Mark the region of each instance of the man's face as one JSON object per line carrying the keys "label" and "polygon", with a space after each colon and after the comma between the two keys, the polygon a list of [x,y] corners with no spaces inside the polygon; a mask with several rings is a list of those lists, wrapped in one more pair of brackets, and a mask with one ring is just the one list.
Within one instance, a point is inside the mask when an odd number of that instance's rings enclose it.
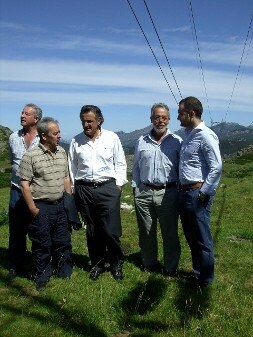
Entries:
{"label": "man's face", "polygon": [[43,145],[47,148],[52,151],[56,150],[55,149],[59,144],[61,138],[59,126],[57,123],[51,122],[48,125],[49,128],[48,133],[43,135]]}
{"label": "man's face", "polygon": [[33,108],[31,107],[25,106],[21,114],[21,125],[24,127],[28,127],[36,125],[38,121],[38,118],[36,117],[35,116]]}
{"label": "man's face", "polygon": [[81,121],[85,135],[90,138],[93,138],[97,133],[100,127],[101,123],[101,118],[97,118],[95,114],[94,113],[90,111],[90,112],[83,113],[81,116]]}
{"label": "man's face", "polygon": [[189,126],[190,120],[191,120],[189,115],[189,111],[185,110],[184,105],[185,104],[180,104],[179,106],[178,115],[177,119],[181,122],[181,126],[185,127]]}
{"label": "man's face", "polygon": [[158,108],[155,108],[151,117],[151,121],[153,125],[154,130],[158,133],[162,133],[166,132],[168,124],[169,124],[169,118],[168,111],[164,108],[160,107],[156,107]]}

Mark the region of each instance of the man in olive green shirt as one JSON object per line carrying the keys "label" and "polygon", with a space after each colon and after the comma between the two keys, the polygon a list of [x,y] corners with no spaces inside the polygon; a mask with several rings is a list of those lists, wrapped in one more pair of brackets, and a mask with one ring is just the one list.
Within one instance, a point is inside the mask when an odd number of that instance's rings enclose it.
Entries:
{"label": "man in olive green shirt", "polygon": [[59,146],[60,136],[60,129],[57,121],[49,117],[44,117],[38,124],[37,128],[40,139],[39,145],[23,156],[18,173],[21,179],[21,184],[22,194],[32,216],[32,222],[28,229],[28,233],[32,243],[32,251],[34,272],[33,276],[35,280],[37,290],[43,290],[54,270],[58,276],[64,278],[69,278],[72,272],[71,245],[70,234],[68,230],[68,222],[63,203],[63,192],[71,193],[71,188],[67,162],[67,157],[64,149]]}

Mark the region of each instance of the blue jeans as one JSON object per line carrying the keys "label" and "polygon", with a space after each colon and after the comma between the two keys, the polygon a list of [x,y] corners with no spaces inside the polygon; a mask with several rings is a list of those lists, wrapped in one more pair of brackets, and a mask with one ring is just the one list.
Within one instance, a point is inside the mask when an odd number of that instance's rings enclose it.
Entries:
{"label": "blue jeans", "polygon": [[213,241],[210,229],[210,212],[213,201],[213,197],[210,195],[204,203],[198,200],[199,189],[191,189],[189,190],[184,190],[180,191],[180,216],[185,236],[191,251],[193,271],[198,275],[200,283],[204,285],[211,283],[214,277],[214,262]]}

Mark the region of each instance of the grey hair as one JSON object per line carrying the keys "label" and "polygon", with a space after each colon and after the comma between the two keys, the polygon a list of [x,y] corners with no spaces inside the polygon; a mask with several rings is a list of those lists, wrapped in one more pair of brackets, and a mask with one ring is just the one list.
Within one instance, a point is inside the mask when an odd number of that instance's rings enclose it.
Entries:
{"label": "grey hair", "polygon": [[27,103],[25,107],[31,107],[33,109],[34,115],[34,116],[38,118],[38,121],[41,120],[42,116],[42,109],[40,108],[36,105],[32,103],[29,103],[28,105]]}
{"label": "grey hair", "polygon": [[168,117],[170,120],[170,114],[169,107],[164,103],[154,103],[152,107],[151,108],[151,119],[154,113],[154,110],[157,108],[161,108],[165,109],[168,113]]}
{"label": "grey hair", "polygon": [[37,130],[38,134],[40,137],[41,139],[42,134],[47,134],[49,130],[49,123],[59,124],[59,122],[53,118],[51,117],[46,117],[42,118],[39,122],[37,126]]}

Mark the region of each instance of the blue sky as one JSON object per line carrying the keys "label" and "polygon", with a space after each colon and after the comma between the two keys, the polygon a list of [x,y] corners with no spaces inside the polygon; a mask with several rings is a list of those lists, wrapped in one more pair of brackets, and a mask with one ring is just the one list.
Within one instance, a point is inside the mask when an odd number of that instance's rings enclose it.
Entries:
{"label": "blue sky", "polygon": [[[129,132],[149,125],[150,108],[154,102],[165,102],[170,107],[171,113],[170,130],[175,131],[180,128],[177,119],[177,102],[181,99],[142,0],[134,0],[130,1],[161,65],[176,98],[173,97],[141,32],[126,0],[0,0],[0,124],[15,130],[19,128],[20,114],[24,105],[31,102],[40,106],[43,110],[44,116],[52,116],[60,122],[62,138],[68,140],[81,131],[79,116],[81,106],[88,104],[99,105],[105,117],[104,127],[111,130]],[[189,0],[146,0],[183,97],[191,95],[198,97],[202,101],[204,108],[203,118],[209,126],[212,120],[216,122],[237,122],[246,126],[252,123],[253,63],[253,55],[252,26],[246,48],[244,46],[253,10],[253,0],[191,0],[206,87],[206,96],[193,36]],[[231,103],[229,104],[240,60],[241,66]],[[244,55],[241,61],[243,49]]]}

